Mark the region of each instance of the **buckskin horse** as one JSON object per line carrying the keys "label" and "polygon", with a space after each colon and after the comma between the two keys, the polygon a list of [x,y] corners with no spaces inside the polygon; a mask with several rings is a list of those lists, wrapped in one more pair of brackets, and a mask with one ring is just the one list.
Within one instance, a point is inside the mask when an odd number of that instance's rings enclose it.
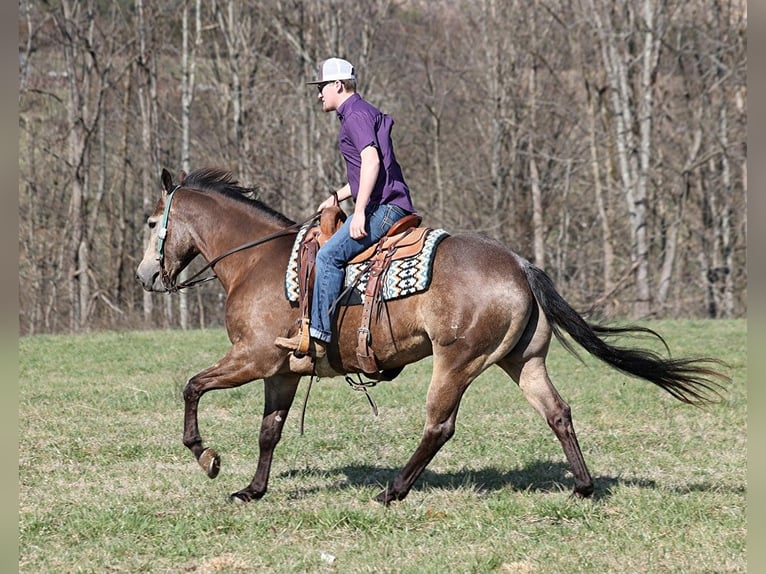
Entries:
{"label": "buckskin horse", "polygon": [[[544,418],[560,442],[574,474],[574,495],[587,498],[595,488],[578,443],[569,407],[551,383],[545,362],[553,334],[570,352],[575,352],[564,332],[588,352],[624,374],[649,381],[684,403],[700,405],[717,400],[726,377],[713,367],[721,362],[710,358],[666,358],[650,350],[613,346],[606,339],[639,333],[649,334],[665,344],[660,334],[642,326],[604,326],[589,323],[566,302],[543,271],[498,242],[474,233],[447,236],[436,249],[430,286],[425,292],[387,302],[385,319],[373,323],[370,336],[381,371],[396,372],[404,366],[433,354],[433,371],[427,394],[425,424],[419,445],[399,473],[374,500],[386,504],[405,498],[419,476],[444,444],[453,436],[461,398],[472,381],[490,366],[497,365],[513,379],[533,408]],[[233,388],[261,378],[265,385],[265,402],[259,438],[259,459],[251,484],[230,496],[230,500],[244,502],[260,499],[266,493],[273,455],[302,376],[312,374],[313,368],[274,344],[275,337],[294,335],[299,311],[285,297],[284,276],[299,225],[259,201],[248,197],[229,172],[208,168],[191,172],[175,185],[169,171],[162,169],[162,194],[147,221],[150,231],[145,253],[136,271],[145,291],[172,292],[187,285],[177,283],[179,274],[200,254],[209,264],[226,292],[225,325],[232,346],[220,361],[190,378],[182,391],[185,404],[183,441],[210,478],[217,477],[221,459],[215,450],[204,445],[198,426],[199,399],[208,391]],[[338,315],[334,339],[327,351],[333,367],[324,358],[314,366],[321,376],[361,372],[355,352],[361,310],[358,305],[345,307]]]}

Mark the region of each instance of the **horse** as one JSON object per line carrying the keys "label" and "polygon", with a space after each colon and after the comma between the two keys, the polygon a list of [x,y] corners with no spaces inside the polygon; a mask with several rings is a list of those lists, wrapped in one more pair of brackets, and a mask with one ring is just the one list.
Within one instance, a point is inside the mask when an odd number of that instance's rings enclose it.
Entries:
{"label": "horse", "polygon": [[[440,242],[434,255],[431,284],[425,292],[386,302],[384,317],[371,325],[371,340],[381,371],[396,373],[406,365],[433,355],[432,375],[427,393],[425,421],[420,442],[406,464],[374,499],[385,505],[404,499],[428,464],[454,433],[460,402],[470,383],[493,364],[503,370],[516,384],[536,412],[547,422],[563,448],[574,477],[573,496],[589,497],[595,485],[577,440],[570,408],[555,389],[546,367],[546,358],[553,335],[576,356],[576,350],[565,334],[594,357],[624,374],[653,383],[683,403],[700,406],[720,400],[726,376],[720,372],[721,361],[711,358],[667,358],[647,348],[618,347],[606,341],[613,337],[647,334],[668,346],[658,332],[640,325],[610,326],[589,323],[565,301],[545,272],[497,241],[476,233],[450,235]],[[334,334],[324,359],[299,358],[274,344],[277,337],[295,335],[299,319],[298,310],[285,298],[285,272],[299,224],[248,194],[230,172],[215,167],[192,171],[176,184],[168,170],[162,169],[160,197],[147,221],[149,231],[144,255],[137,268],[137,278],[146,291],[174,292],[191,284],[178,282],[179,274],[200,254],[225,290],[225,327],[232,346],[220,361],[189,378],[183,390],[184,408],[183,442],[209,477],[216,478],[221,466],[219,453],[204,444],[198,426],[199,400],[208,391],[233,388],[261,379],[265,388],[257,467],[250,484],[228,497],[233,502],[255,501],[266,495],[273,455],[302,377],[312,375],[337,376],[362,372],[355,351],[361,310],[359,305],[342,306],[336,314]]]}

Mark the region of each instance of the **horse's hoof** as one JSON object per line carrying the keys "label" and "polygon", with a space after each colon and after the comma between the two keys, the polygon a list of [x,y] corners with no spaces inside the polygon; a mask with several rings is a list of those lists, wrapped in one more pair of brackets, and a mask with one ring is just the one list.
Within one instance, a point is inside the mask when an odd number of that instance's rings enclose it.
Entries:
{"label": "horse's hoof", "polygon": [[580,486],[576,486],[573,493],[576,498],[589,498],[593,494],[594,490],[594,483],[586,484]]}
{"label": "horse's hoof", "polygon": [[395,498],[389,494],[388,490],[384,490],[376,496],[373,500],[375,502],[381,504],[388,507]]}
{"label": "horse's hoof", "polygon": [[230,503],[239,504],[244,504],[262,498],[265,493],[255,493],[247,489],[244,489],[237,492],[231,494],[228,499]]}
{"label": "horse's hoof", "polygon": [[233,504],[244,504],[250,501],[250,498],[245,495],[241,492],[235,492],[228,497],[228,501]]}
{"label": "horse's hoof", "polygon": [[211,448],[208,448],[203,451],[198,460],[198,462],[210,479],[216,478],[220,470],[220,457],[216,451]]}

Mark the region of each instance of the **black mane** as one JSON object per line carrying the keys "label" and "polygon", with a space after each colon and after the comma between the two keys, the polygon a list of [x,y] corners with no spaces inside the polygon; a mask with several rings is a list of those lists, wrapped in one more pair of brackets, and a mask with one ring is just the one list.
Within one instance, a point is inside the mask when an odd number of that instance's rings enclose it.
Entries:
{"label": "black mane", "polygon": [[184,178],[180,185],[187,188],[193,188],[203,191],[208,191],[221,194],[248,205],[263,212],[286,225],[291,225],[296,222],[251,196],[256,192],[254,188],[241,187],[231,172],[218,168],[202,168],[193,171]]}

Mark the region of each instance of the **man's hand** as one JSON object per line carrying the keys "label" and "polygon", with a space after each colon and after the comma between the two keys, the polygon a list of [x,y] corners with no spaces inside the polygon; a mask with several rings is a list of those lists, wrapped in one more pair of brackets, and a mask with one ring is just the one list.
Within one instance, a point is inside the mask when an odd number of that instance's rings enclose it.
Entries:
{"label": "man's hand", "polygon": [[323,201],[318,207],[318,212],[328,207],[337,206],[339,205],[339,203],[351,197],[351,191],[350,186],[347,182],[346,184]]}
{"label": "man's hand", "polygon": [[332,207],[338,205],[337,196],[333,194],[323,201],[318,207],[318,211],[322,211],[326,208]]}
{"label": "man's hand", "polygon": [[359,212],[355,211],[352,217],[350,226],[349,233],[352,238],[358,240],[368,235],[365,229],[366,219],[364,211]]}

